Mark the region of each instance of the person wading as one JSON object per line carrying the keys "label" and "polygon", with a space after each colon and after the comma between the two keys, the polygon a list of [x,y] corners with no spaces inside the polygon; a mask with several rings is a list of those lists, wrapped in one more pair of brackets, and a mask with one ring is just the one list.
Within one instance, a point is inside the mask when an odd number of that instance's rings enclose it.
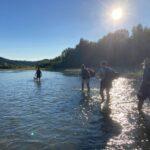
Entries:
{"label": "person wading", "polygon": [[83,92],[84,88],[85,83],[86,85],[89,93],[90,89],[90,84],[89,86],[90,78],[90,73],[88,69],[87,67],[86,69],[86,67],[83,63],[81,67],[81,71],[82,85],[82,90]]}
{"label": "person wading", "polygon": [[42,76],[42,71],[41,73],[40,67],[38,67],[35,74],[37,81],[40,81]]}
{"label": "person wading", "polygon": [[145,100],[148,98],[150,101],[150,58],[146,58],[148,59],[145,59],[144,64],[144,69],[143,78],[139,91],[137,97],[138,95],[138,101],[139,99],[138,106],[138,110],[140,111],[142,108],[144,101]]}
{"label": "person wading", "polygon": [[104,91],[106,91],[106,96],[108,101],[110,98],[110,90],[112,87],[112,83],[113,79],[114,79],[120,75],[112,69],[108,64],[106,61],[103,61],[100,65],[100,67],[98,71],[98,75],[101,79],[100,86],[100,95],[102,99],[101,103],[104,102],[105,98],[104,100]]}

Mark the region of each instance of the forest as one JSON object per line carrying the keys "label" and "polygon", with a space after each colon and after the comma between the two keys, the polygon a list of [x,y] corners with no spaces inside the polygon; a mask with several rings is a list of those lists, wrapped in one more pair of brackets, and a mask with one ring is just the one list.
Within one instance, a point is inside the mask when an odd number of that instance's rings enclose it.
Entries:
{"label": "forest", "polygon": [[110,65],[114,66],[123,67],[137,67],[142,63],[145,58],[150,57],[150,28],[146,27],[143,27],[143,26],[139,24],[139,25],[133,27],[131,32],[125,29],[121,29],[116,31],[112,33],[110,33],[100,39],[96,42],[86,40],[81,38],[79,44],[76,45],[75,48],[68,48],[63,51],[60,56],[50,60],[49,63],[44,63],[46,64],[42,66],[44,67],[48,67],[53,69],[78,68],[83,64],[87,65],[88,66],[93,66],[95,67],[99,65],[99,64],[102,60],[106,60],[108,61]]}
{"label": "forest", "polygon": [[81,38],[79,43],[74,47],[76,48],[68,48],[62,51],[61,55],[55,58],[50,60],[46,59],[39,61],[15,61],[7,59],[0,57],[0,68],[3,69],[20,68],[31,67],[40,66],[41,68],[54,69],[78,68],[83,64],[84,64],[90,67],[97,67],[100,63],[100,62],[104,60],[108,61],[109,64],[113,66],[120,67],[128,68],[139,67],[145,58],[150,57],[150,28],[146,27],[143,27],[143,26],[139,24],[139,25],[133,27],[131,32],[125,29],[121,29],[116,31],[112,33],[109,33],[105,36],[100,39],[96,42],[86,40],[82,38]]}

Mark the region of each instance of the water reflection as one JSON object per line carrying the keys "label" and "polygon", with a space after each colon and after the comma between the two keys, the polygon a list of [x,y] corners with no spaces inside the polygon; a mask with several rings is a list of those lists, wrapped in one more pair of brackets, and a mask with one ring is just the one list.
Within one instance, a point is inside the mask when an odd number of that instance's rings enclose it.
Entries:
{"label": "water reflection", "polygon": [[34,82],[35,86],[39,89],[41,89],[41,87],[42,81],[38,81],[34,80]]}
{"label": "water reflection", "polygon": [[148,148],[147,130],[145,130],[146,125],[146,121],[148,109],[147,105],[144,106],[144,115],[139,115],[137,109],[137,99],[135,93],[135,87],[134,80],[124,78],[120,78],[114,81],[113,89],[111,91],[110,100],[100,105],[99,84],[96,79],[91,81],[91,89],[90,93],[82,93],[80,90],[80,82],[77,76],[65,76],[61,73],[49,72],[45,72],[41,82],[37,82],[31,81],[33,75],[32,71],[27,71],[25,72],[11,73],[11,79],[9,73],[6,72],[1,75],[1,80],[0,85],[3,87],[0,91],[0,133],[0,149],[41,149],[39,150],[48,149],[122,149],[135,149],[142,148],[141,143],[145,144]]}
{"label": "water reflection", "polygon": [[[103,103],[101,105],[100,100],[99,93],[99,89],[96,89],[92,88],[90,93],[86,92],[82,92],[81,97],[81,101],[80,105],[81,107],[82,121],[84,121],[84,126],[87,124],[88,127],[90,132],[88,132],[84,135],[84,139],[81,141],[83,141],[81,145],[82,148],[91,150],[92,149],[103,149],[106,147],[107,143],[108,140],[114,136],[118,135],[121,131],[121,126],[115,121],[111,119],[110,115],[109,100],[107,100]],[[94,135],[90,130],[92,129],[94,133]]]}
{"label": "water reflection", "polygon": [[[141,119],[137,110],[137,100],[135,92],[134,83],[135,83],[133,79],[131,79],[121,78],[115,81],[114,82],[113,87],[114,87],[111,92],[111,99],[110,103],[111,113],[111,118],[115,121],[116,121],[122,126],[122,130],[121,134],[120,134],[114,138],[110,139],[107,144],[108,149],[109,148],[114,147],[114,149],[143,149],[143,145],[145,144],[147,149],[148,149],[148,146],[145,141],[148,140],[143,136],[139,136],[140,133],[147,135],[147,131],[144,130],[140,127],[145,127],[144,123],[142,126],[141,121],[142,120],[138,121],[140,119]],[[143,140],[143,144],[138,142],[139,141]]]}
{"label": "water reflection", "polygon": [[81,94],[81,103],[87,103],[87,105],[89,101],[93,99],[92,98],[90,94],[90,92],[88,92],[82,91]]}
{"label": "water reflection", "polygon": [[150,148],[150,144],[149,140],[150,138],[149,136],[150,132],[149,127],[150,123],[149,125],[150,116],[149,116],[142,112],[140,112],[138,118],[137,117],[137,122],[138,130],[136,140],[136,145],[139,145],[137,146],[143,149],[147,149]]}

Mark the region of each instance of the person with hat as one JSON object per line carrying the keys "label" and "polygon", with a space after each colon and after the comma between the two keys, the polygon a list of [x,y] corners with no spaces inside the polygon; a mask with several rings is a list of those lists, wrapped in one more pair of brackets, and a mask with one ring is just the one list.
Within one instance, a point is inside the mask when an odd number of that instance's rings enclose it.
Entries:
{"label": "person with hat", "polygon": [[138,93],[137,96],[139,101],[138,102],[138,110],[141,111],[144,101],[145,100],[148,98],[150,99],[150,58],[147,58],[145,59],[143,65],[144,63],[144,70],[142,82]]}

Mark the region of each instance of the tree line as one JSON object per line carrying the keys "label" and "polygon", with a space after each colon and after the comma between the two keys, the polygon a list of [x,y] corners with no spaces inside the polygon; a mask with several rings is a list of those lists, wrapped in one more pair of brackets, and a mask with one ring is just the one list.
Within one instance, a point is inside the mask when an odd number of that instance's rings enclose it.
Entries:
{"label": "tree line", "polygon": [[125,29],[121,29],[114,32],[108,34],[96,42],[90,41],[84,39],[80,39],[79,45],[78,43],[75,48],[68,48],[63,51],[60,56],[50,60],[48,64],[47,62],[43,67],[49,67],[53,69],[72,68],[77,68],[81,66],[81,64],[84,64],[88,66],[95,66],[99,65],[100,61],[105,60],[107,60],[110,64],[114,66],[125,67],[136,67],[140,65],[146,57],[150,57],[150,28],[144,27],[143,26],[139,24],[139,25],[133,27],[131,33],[129,33],[129,31]]}
{"label": "tree line", "polygon": [[111,33],[108,34],[100,39],[96,42],[90,41],[84,39],[80,39],[80,42],[74,47],[76,48],[68,48],[63,51],[60,56],[57,57],[53,59],[34,62],[22,61],[14,61],[2,58],[0,58],[0,68],[16,68],[20,67],[31,66],[30,67],[39,65],[40,67],[45,68],[57,69],[74,68],[78,68],[83,64],[94,67],[98,66],[101,61],[103,60],[107,60],[111,65],[119,67],[137,67],[142,63],[145,58],[150,57],[150,28],[146,27],[143,27],[143,26],[139,24],[139,25],[133,27],[131,33],[129,33],[129,31],[125,29],[116,30],[115,32]]}
{"label": "tree line", "polygon": [[23,61],[11,60],[4,58],[0,57],[0,69],[17,69],[22,68],[26,68],[30,69],[28,68],[33,68],[37,66],[45,67],[47,63],[48,64],[49,64],[49,60],[45,59],[40,61]]}

